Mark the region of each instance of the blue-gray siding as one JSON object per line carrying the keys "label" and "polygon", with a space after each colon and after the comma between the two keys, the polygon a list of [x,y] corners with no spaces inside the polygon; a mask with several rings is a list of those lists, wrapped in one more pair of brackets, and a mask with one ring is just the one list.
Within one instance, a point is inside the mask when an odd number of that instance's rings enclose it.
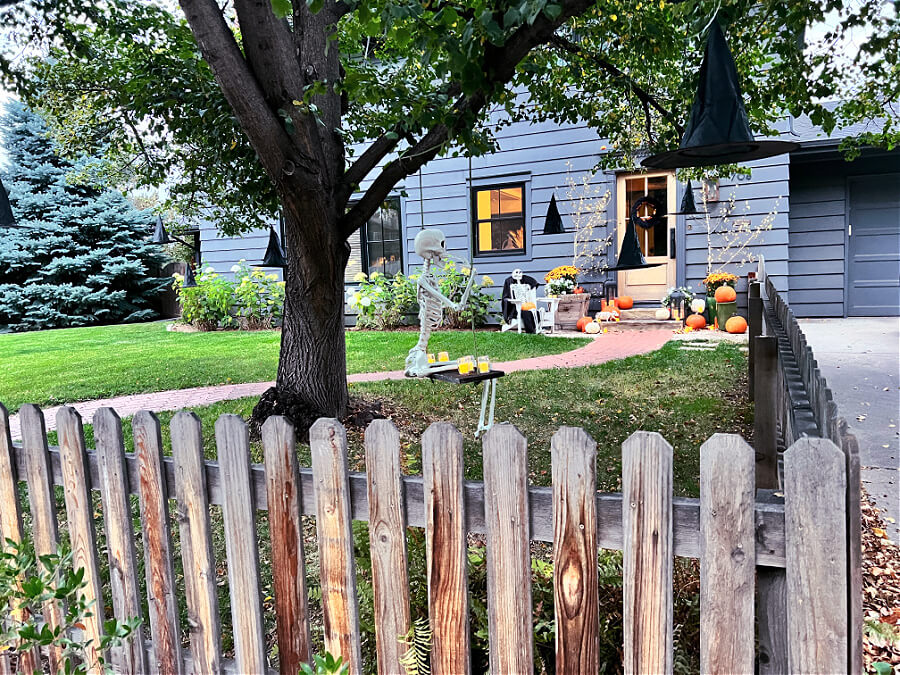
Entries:
{"label": "blue-gray siding", "polygon": [[847,315],[846,297],[846,250],[847,179],[851,176],[861,176],[900,171],[900,152],[863,157],[849,163],[834,155],[813,154],[796,156],[791,168],[791,176],[789,244],[790,303],[795,314],[800,317],[838,317]]}

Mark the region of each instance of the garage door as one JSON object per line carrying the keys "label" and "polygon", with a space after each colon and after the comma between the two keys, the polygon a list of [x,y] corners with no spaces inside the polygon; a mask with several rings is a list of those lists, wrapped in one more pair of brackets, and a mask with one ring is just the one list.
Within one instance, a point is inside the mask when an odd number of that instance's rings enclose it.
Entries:
{"label": "garage door", "polygon": [[849,316],[900,316],[900,173],[865,177],[852,177],[848,179],[849,199],[847,274],[847,311]]}

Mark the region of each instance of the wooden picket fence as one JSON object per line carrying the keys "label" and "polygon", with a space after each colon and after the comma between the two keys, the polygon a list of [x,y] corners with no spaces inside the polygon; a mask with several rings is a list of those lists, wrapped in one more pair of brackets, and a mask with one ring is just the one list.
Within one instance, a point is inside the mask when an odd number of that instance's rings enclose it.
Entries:
{"label": "wooden picket fence", "polygon": [[[561,427],[552,438],[552,487],[529,486],[526,439],[511,425],[496,425],[483,439],[484,482],[464,481],[462,435],[449,423],[433,423],[422,437],[422,476],[402,475],[400,434],[389,420],[374,421],[365,434],[366,474],[349,473],[345,429],[335,420],[321,419],[311,429],[312,469],[298,467],[294,428],[276,416],[263,426],[264,465],[251,465],[249,434],[241,418],[224,414],[214,426],[219,461],[204,461],[200,421],[192,413],[177,413],[170,425],[172,457],[163,456],[161,427],[153,413],[141,412],[133,418],[134,454],[125,451],[120,420],[112,409],[100,409],[93,418],[96,451],[86,450],[80,415],[65,407],[57,415],[59,448],[48,447],[42,413],[35,405],[21,408],[23,443],[12,444],[6,412],[0,405],[0,527],[4,536],[20,540],[26,522],[39,554],[55,550],[58,539],[54,485],[63,485],[68,532],[77,565],[85,569],[86,593],[96,612],[84,629],[96,638],[104,617],[95,514],[91,491],[99,491],[109,562],[113,614],[120,620],[142,615],[130,495],[138,495],[149,613],[143,631],[109,655],[119,673],[262,673],[270,671],[265,643],[256,511],[268,511],[277,628],[278,672],[293,675],[310,656],[311,644],[301,514],[315,516],[320,566],[322,620],[325,648],[349,661],[351,673],[362,672],[352,520],[369,520],[378,673],[400,673],[404,645],[397,640],[411,625],[405,528],[425,528],[432,670],[436,673],[470,673],[466,540],[470,532],[485,536],[491,673],[524,673],[533,671],[530,541],[553,542],[557,673],[598,672],[598,548],[622,550],[624,565],[624,666],[627,673],[665,673],[673,670],[673,555],[700,558],[701,671],[750,674],[756,661],[754,596],[757,570],[783,569],[785,580],[788,672],[842,673],[847,665],[845,498],[844,454],[827,439],[800,438],[784,455],[784,504],[756,502],[755,453],[738,435],[715,434],[701,447],[700,499],[673,497],[673,449],[658,433],[636,432],[622,446],[622,494],[596,492],[595,443],[579,428]],[[235,649],[233,661],[223,659],[210,520],[210,505],[222,506]],[[178,523],[189,626],[179,626],[171,523]],[[43,617],[52,625],[59,621],[59,606],[49,603]],[[182,630],[189,634],[190,649],[181,650]]]}
{"label": "wooden picket fence", "polygon": [[[863,625],[861,515],[861,472],[858,442],[839,413],[833,394],[819,368],[814,353],[789,305],[766,274],[764,261],[760,261],[757,282],[749,284],[748,295],[750,355],[749,366],[750,397],[755,401],[754,446],[757,452],[757,487],[771,490],[783,487],[779,478],[780,459],[785,449],[801,438],[828,438],[843,452],[846,482],[844,530],[847,543],[847,622],[849,633],[848,673],[854,674],[862,672],[862,637]],[[772,604],[775,616],[783,616],[781,609],[787,601],[781,589],[784,583],[781,573],[767,574],[760,583],[762,599]],[[785,627],[777,622],[767,628],[780,635],[764,637],[760,648],[765,652],[769,643],[783,642]],[[768,672],[783,672],[786,663],[773,653]]]}

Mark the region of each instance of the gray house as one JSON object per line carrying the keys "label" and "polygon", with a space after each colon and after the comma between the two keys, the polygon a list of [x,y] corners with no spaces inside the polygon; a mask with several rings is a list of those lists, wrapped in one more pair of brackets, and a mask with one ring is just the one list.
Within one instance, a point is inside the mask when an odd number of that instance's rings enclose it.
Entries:
{"label": "gray house", "polygon": [[[697,292],[708,270],[733,272],[739,276],[739,302],[743,303],[747,277],[761,254],[774,284],[787,295],[796,315],[801,317],[900,316],[900,152],[866,151],[852,163],[843,160],[838,150],[841,135],[827,137],[805,120],[784,119],[781,137],[801,143],[799,151],[747,164],[751,173],[693,190],[701,211],[705,194],[707,216],[667,215],[651,228],[637,230],[645,258],[662,265],[647,269],[593,276],[617,283],[617,294],[633,296],[637,305],[656,306],[669,287],[686,286]],[[497,130],[499,151],[485,157],[440,157],[400,185],[382,210],[352,238],[352,254],[346,277],[349,285],[358,272],[409,273],[422,265],[411,244],[422,226],[443,229],[453,255],[472,259],[478,274],[488,274],[500,284],[516,267],[539,280],[554,266],[572,264],[578,227],[579,247],[602,253],[600,242],[612,234],[607,259],[613,266],[630,208],[639,197],[652,196],[670,214],[678,209],[685,188],[672,171],[594,171],[607,144],[585,125],[519,122]],[[239,259],[252,263],[262,259],[267,239],[264,231],[237,238],[222,238],[210,224],[200,230],[203,263],[227,274]],[[564,232],[545,232],[548,209],[554,197],[562,218]],[[588,220],[594,226],[585,239],[583,226]],[[602,213],[587,216],[601,204]]]}

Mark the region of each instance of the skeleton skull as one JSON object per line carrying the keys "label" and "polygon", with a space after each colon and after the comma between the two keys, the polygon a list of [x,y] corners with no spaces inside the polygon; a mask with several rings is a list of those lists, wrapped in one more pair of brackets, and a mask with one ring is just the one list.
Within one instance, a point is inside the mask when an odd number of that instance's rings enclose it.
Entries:
{"label": "skeleton skull", "polygon": [[434,262],[443,258],[446,254],[446,242],[444,233],[438,229],[428,228],[420,231],[416,236],[414,242],[414,252],[428,262]]}

